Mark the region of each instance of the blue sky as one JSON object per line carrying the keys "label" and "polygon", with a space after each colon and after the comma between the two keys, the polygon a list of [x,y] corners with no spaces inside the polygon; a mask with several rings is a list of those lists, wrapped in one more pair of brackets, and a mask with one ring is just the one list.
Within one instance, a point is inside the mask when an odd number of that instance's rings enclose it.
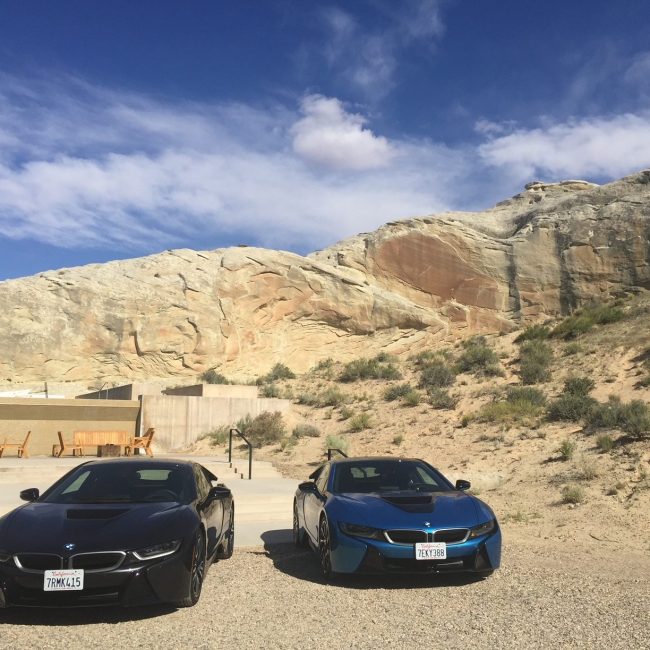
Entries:
{"label": "blue sky", "polygon": [[56,268],[144,255],[171,248],[209,249],[244,243],[307,253],[391,220],[452,209],[481,209],[517,192],[530,180],[580,178],[602,183],[650,166],[650,3],[645,0],[548,0],[542,3],[517,0],[351,0],[345,1],[255,0],[0,0],[0,280]]}

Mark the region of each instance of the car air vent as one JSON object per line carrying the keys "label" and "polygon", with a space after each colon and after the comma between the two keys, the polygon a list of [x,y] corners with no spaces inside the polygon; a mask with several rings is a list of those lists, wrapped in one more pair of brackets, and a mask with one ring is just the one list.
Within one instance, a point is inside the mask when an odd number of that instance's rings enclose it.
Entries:
{"label": "car air vent", "polygon": [[421,530],[414,530],[400,529],[398,530],[386,530],[385,535],[390,543],[397,544],[405,544],[405,545],[428,541],[426,532]]}
{"label": "car air vent", "polygon": [[120,566],[124,559],[126,553],[119,551],[113,552],[104,552],[77,554],[70,558],[70,568],[77,569],[83,569],[88,572],[113,570]]}
{"label": "car air vent", "polygon": [[433,541],[438,542],[444,542],[448,544],[459,543],[464,541],[468,538],[469,530],[466,528],[461,528],[459,529],[448,529],[435,531],[433,537]]}
{"label": "car air vent", "polygon": [[26,571],[37,572],[42,572],[46,570],[62,569],[62,556],[51,554],[23,553],[15,555],[15,562],[18,567]]}
{"label": "car air vent", "polygon": [[94,520],[101,519],[108,519],[116,517],[125,513],[127,509],[71,509],[67,511],[67,519],[90,519]]}

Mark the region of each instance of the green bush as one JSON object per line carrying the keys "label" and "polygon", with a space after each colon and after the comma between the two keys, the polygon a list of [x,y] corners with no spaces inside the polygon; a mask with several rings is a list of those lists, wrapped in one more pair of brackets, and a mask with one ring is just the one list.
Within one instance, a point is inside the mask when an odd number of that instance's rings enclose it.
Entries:
{"label": "green bush", "polygon": [[404,438],[402,434],[398,434],[394,436],[393,440],[393,444],[397,446],[401,445],[401,442],[402,444]]}
{"label": "green bush", "polygon": [[391,363],[383,363],[376,358],[372,359],[360,358],[347,363],[338,379],[343,382],[352,382],[367,379],[401,379],[401,374],[395,365]]}
{"label": "green bush", "polygon": [[340,420],[344,420],[348,419],[354,415],[354,411],[350,408],[346,406],[343,406],[340,410],[339,412]]}
{"label": "green bush", "polygon": [[597,436],[597,445],[600,450],[605,453],[609,452],[613,449],[614,445],[614,439],[608,434],[604,433]]}
{"label": "green bush", "polygon": [[567,485],[562,489],[561,493],[563,502],[569,504],[580,504],[585,502],[586,498],[585,492],[583,488],[577,485]]}
{"label": "green bush", "polygon": [[506,394],[506,400],[509,402],[526,402],[535,406],[544,406],[546,403],[546,396],[542,390],[526,386],[524,387],[513,386],[508,388]]}
{"label": "green bush", "polygon": [[358,432],[367,429],[371,428],[372,424],[371,416],[366,412],[361,412],[351,417],[349,421],[349,430],[352,432]]}
{"label": "green bush", "polygon": [[264,445],[276,443],[280,441],[286,434],[286,430],[282,415],[279,411],[273,413],[266,411],[253,418],[249,415],[239,420],[236,426],[239,431],[244,434],[255,447],[260,447]]}
{"label": "green bush", "polygon": [[398,399],[409,393],[412,389],[411,385],[407,383],[401,384],[396,384],[387,388],[384,392],[383,396],[385,401],[393,401]]}
{"label": "green bush", "polygon": [[567,439],[562,442],[558,448],[557,451],[561,459],[565,461],[569,460],[573,457],[576,447],[576,443],[572,441]]}
{"label": "green bush", "polygon": [[292,436],[296,438],[309,437],[320,437],[320,430],[316,426],[306,423],[300,423],[295,426],[292,432]]}
{"label": "green bush", "polygon": [[564,392],[570,395],[577,396],[586,396],[594,389],[595,385],[594,381],[587,377],[582,377],[574,376],[566,379],[564,383]]}
{"label": "green bush", "polygon": [[286,379],[294,379],[296,375],[285,364],[281,363],[276,363],[268,374],[264,378],[265,382],[269,383],[274,381]]}
{"label": "green bush", "polygon": [[520,380],[526,385],[531,385],[540,383],[544,383],[550,380],[551,374],[547,367],[535,361],[529,360],[522,360],[520,367]]}
{"label": "green bush", "polygon": [[326,437],[325,444],[325,449],[338,449],[347,455],[349,446],[349,441],[342,436],[338,435],[331,435],[331,434]]}
{"label": "green bush", "polygon": [[421,371],[419,387],[427,389],[451,386],[455,381],[456,375],[453,369],[441,360],[434,360],[424,365]]}
{"label": "green bush", "polygon": [[300,393],[297,398],[297,401],[299,404],[311,406],[317,406],[319,402],[319,396],[308,393]]}
{"label": "green bush", "polygon": [[209,384],[230,384],[231,382],[222,374],[216,371],[216,369],[212,368],[204,372],[199,376],[202,382]]}
{"label": "green bush", "polygon": [[414,407],[420,404],[422,396],[420,392],[416,390],[412,390],[402,396],[402,405],[409,407]]}
{"label": "green bush", "polygon": [[527,385],[542,383],[550,379],[549,367],[553,358],[553,352],[550,346],[545,342],[541,340],[530,340],[524,342],[520,348],[520,376],[523,383]]}
{"label": "green bush", "polygon": [[578,422],[587,417],[590,412],[597,404],[596,400],[587,395],[577,395],[569,393],[564,393],[550,403],[547,412],[547,416],[550,421],[563,421]]}
{"label": "green bush", "polygon": [[573,314],[569,316],[559,323],[551,332],[552,337],[567,339],[575,338],[588,331],[596,324],[602,325],[619,321],[624,317],[624,313],[619,307],[612,305],[591,305],[578,310]]}
{"label": "green bush", "polygon": [[582,347],[578,343],[572,342],[567,344],[564,348],[563,353],[564,356],[570,356],[578,354],[582,351]]}
{"label": "green bush", "polygon": [[211,446],[221,446],[226,444],[229,440],[230,426],[228,425],[220,425],[208,433],[200,437],[203,438],[208,438]]}
{"label": "green bush", "polygon": [[336,407],[345,403],[347,399],[347,395],[335,387],[331,387],[320,393],[318,400],[318,406],[323,407],[331,406]]}
{"label": "green bush", "polygon": [[515,343],[520,343],[525,341],[546,339],[550,336],[551,330],[546,326],[537,324],[526,327],[523,332],[517,336],[514,340]]}
{"label": "green bush", "polygon": [[458,402],[458,398],[449,394],[448,390],[441,388],[433,388],[428,391],[428,397],[430,405],[437,410],[454,410]]}
{"label": "green bush", "polygon": [[475,336],[463,342],[464,351],[460,356],[456,364],[456,370],[459,372],[466,372],[483,373],[487,367],[499,367],[499,359],[497,354],[488,344],[484,336]]}
{"label": "green bush", "polygon": [[261,397],[266,398],[280,398],[280,390],[275,383],[270,383],[262,386],[260,391]]}
{"label": "green bush", "polygon": [[640,400],[634,400],[628,403],[622,403],[619,397],[611,396],[607,403],[597,405],[587,414],[586,421],[588,429],[607,428],[617,428],[627,433],[634,438],[642,438],[650,433],[650,409],[647,403]]}
{"label": "green bush", "polygon": [[485,405],[476,413],[469,417],[480,422],[499,422],[504,423],[519,422],[526,423],[531,421],[538,417],[543,411],[543,406],[539,404],[522,397],[492,402]]}
{"label": "green bush", "polygon": [[297,444],[297,438],[291,436],[283,438],[280,442],[280,447],[282,451],[288,451],[292,448]]}

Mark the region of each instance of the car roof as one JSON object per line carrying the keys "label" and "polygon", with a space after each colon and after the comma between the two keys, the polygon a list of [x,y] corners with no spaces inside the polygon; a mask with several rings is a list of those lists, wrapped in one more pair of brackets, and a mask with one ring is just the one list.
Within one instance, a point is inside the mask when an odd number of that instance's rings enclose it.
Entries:
{"label": "car roof", "polygon": [[196,462],[171,458],[167,459],[157,459],[144,457],[117,458],[97,459],[87,461],[78,466],[108,465],[125,466],[138,463],[144,466],[156,467],[161,468],[184,466],[190,468],[198,464]]}
{"label": "car roof", "polygon": [[348,464],[362,462],[383,461],[403,462],[401,461],[418,462],[424,462],[422,459],[405,457],[383,456],[364,456],[362,457],[355,457],[343,458],[330,461],[332,465]]}

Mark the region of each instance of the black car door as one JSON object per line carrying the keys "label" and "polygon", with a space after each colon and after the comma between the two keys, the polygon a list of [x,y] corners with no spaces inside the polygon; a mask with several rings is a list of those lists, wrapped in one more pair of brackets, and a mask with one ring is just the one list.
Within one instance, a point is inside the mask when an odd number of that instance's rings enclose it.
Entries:
{"label": "black car door", "polygon": [[207,536],[207,552],[208,556],[213,554],[219,541],[222,532],[223,518],[223,501],[219,499],[208,500],[208,495],[211,488],[211,484],[203,470],[200,466],[194,465],[194,473],[199,500],[197,508],[200,512],[205,524]]}
{"label": "black car door", "polygon": [[326,500],[327,486],[330,473],[330,464],[326,464],[318,476],[315,482],[316,488],[315,492],[307,492],[304,497],[304,511],[305,527],[312,539],[316,541],[318,538],[318,529],[320,512]]}

